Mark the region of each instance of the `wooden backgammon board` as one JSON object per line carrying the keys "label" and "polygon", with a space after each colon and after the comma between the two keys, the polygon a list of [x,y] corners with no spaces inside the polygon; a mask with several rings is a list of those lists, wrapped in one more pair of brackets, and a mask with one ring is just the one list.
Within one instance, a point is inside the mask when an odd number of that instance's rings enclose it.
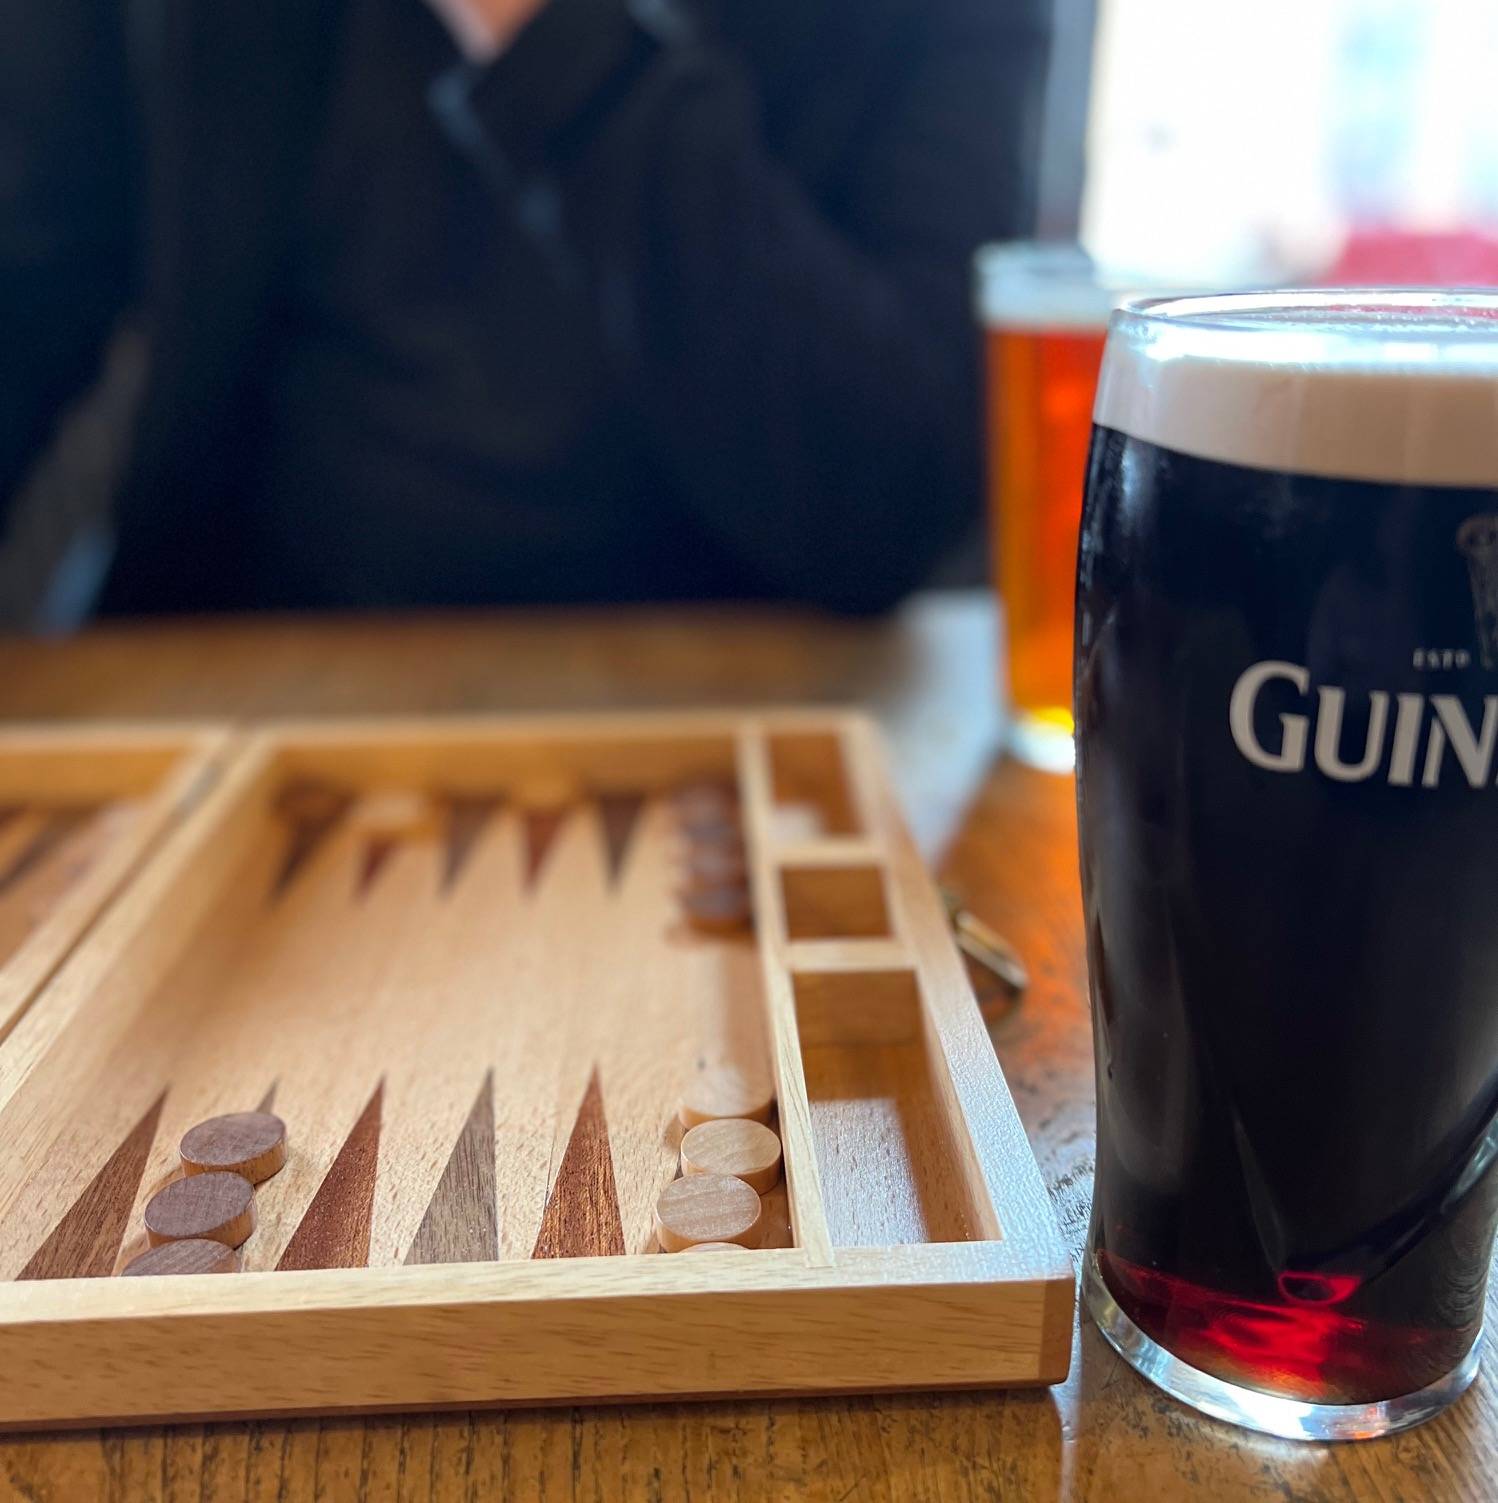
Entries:
{"label": "wooden backgammon board", "polygon": [[[278,725],[238,737],[217,778],[125,886],[11,1005],[0,1069],[0,1420],[12,1426],[529,1403],[1054,1383],[1067,1372],[1073,1320],[1073,1273],[934,889],[903,826],[871,726],[833,711],[553,719]],[[118,1277],[147,1247],[147,1207],[195,1195],[179,1150],[185,1133],[221,1114],[258,1112],[285,1123],[284,1163],[254,1187],[250,1234],[225,1274]],[[778,1135],[783,1169],[757,1167],[756,1189],[713,1173],[713,1153],[771,1142]],[[683,1155],[685,1124],[727,1118],[741,1126],[705,1134]]]}

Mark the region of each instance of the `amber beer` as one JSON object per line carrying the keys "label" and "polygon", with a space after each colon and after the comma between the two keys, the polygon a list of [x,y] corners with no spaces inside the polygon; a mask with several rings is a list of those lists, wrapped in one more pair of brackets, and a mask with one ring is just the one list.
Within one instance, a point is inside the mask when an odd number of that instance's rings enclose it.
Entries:
{"label": "amber beer", "polygon": [[1020,245],[989,248],[979,259],[980,306],[985,330],[990,529],[994,574],[1004,611],[1012,747],[1019,756],[1046,765],[1070,766],[1072,638],[1076,548],[1095,387],[1113,297],[1098,286],[1084,255],[1066,247]]}
{"label": "amber beer", "polygon": [[1498,565],[1498,295],[1284,293],[1151,302],[1116,314],[1100,380],[1078,566],[1075,699],[1082,880],[1097,1062],[1098,1148],[1085,1291],[1096,1323],[1129,1361],[1179,1399],[1241,1424],[1308,1439],[1383,1434],[1435,1414],[1464,1390],[1476,1367],[1498,1200]]}

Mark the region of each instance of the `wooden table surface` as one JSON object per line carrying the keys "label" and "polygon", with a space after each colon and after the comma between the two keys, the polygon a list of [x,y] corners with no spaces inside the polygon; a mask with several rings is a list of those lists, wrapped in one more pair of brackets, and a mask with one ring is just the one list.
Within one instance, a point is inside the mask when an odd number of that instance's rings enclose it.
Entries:
{"label": "wooden table surface", "polygon": [[[1035,978],[1027,1000],[992,1032],[1073,1252],[1084,1240],[1093,1161],[1093,1090],[1070,780],[992,761],[991,615],[980,597],[934,597],[881,624],[737,612],[535,616],[119,628],[52,645],[0,640],[0,719],[219,716],[858,700],[881,715],[896,747],[897,772],[927,848],[943,842],[942,875],[962,886],[973,909],[1020,945]],[[1387,1441],[1330,1447],[1265,1440],[1195,1416],[1165,1399],[1124,1366],[1084,1321],[1068,1381],[1052,1391],[769,1401],[222,1425],[10,1437],[0,1440],[0,1497],[33,1500],[540,1499],[972,1499],[1166,1503],[1178,1499],[1372,1500],[1394,1503],[1498,1498],[1498,1408],[1488,1379],[1432,1425]]]}

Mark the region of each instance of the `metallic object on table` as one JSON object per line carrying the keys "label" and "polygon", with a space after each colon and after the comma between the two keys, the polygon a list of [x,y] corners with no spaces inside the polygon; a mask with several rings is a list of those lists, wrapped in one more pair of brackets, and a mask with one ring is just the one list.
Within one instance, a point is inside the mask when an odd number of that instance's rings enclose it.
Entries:
{"label": "metallic object on table", "polygon": [[969,961],[997,984],[997,988],[976,985],[979,1005],[986,1019],[993,1021],[1020,1001],[1029,984],[1029,974],[1019,954],[1007,940],[966,908],[961,894],[953,888],[943,885],[941,892],[958,947]]}

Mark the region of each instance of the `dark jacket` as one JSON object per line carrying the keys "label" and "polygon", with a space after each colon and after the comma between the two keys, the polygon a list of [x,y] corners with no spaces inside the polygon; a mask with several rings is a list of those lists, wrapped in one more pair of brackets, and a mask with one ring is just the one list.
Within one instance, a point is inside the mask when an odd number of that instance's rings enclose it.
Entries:
{"label": "dark jacket", "polygon": [[[571,292],[597,320],[612,382],[678,511],[737,562],[752,592],[858,609],[880,608],[917,581],[973,514],[979,489],[977,350],[968,291],[970,252],[980,241],[1028,231],[1048,0],[703,0],[688,12],[660,0],[554,0],[495,64],[443,77],[431,98],[447,132],[511,209],[544,240]],[[112,610],[181,609],[232,603],[243,531],[230,434],[316,146],[339,14],[331,0],[0,0],[0,422],[0,517],[65,402],[91,379],[106,335],[125,309],[144,313],[152,367],[117,512],[117,550],[104,601]]]}

